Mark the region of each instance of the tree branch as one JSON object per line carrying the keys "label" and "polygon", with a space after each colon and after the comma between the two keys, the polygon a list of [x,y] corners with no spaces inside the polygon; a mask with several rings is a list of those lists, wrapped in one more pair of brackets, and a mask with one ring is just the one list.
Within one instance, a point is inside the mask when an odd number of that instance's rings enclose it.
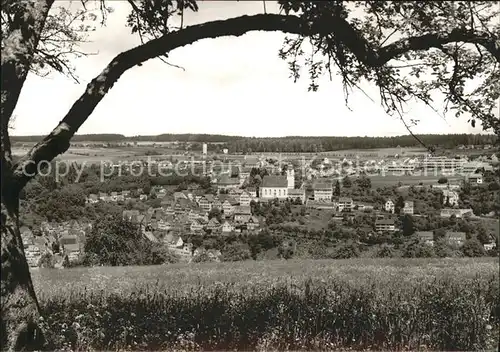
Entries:
{"label": "tree branch", "polygon": [[463,28],[453,29],[450,33],[444,34],[438,34],[434,33],[430,34],[402,39],[381,48],[378,53],[377,62],[376,66],[381,66],[394,58],[398,57],[406,52],[427,50],[431,48],[441,48],[443,45],[455,42],[462,42],[481,45],[500,63],[500,38],[489,33],[485,32],[473,31]]}
{"label": "tree branch", "polygon": [[174,49],[188,45],[202,39],[215,38],[226,36],[240,36],[251,31],[278,31],[306,36],[315,34],[332,35],[341,42],[367,67],[381,67],[392,59],[412,50],[424,50],[454,41],[465,41],[482,45],[500,61],[498,45],[490,34],[473,33],[463,30],[455,30],[446,35],[430,34],[418,37],[408,38],[374,50],[363,36],[344,19],[336,18],[311,23],[292,15],[260,14],[252,16],[245,16],[190,26],[180,30],[166,34],[118,55],[109,64],[104,71],[91,81],[82,95],[74,104],[64,118],[55,129],[20,160],[15,167],[16,191],[20,191],[29,180],[35,176],[38,164],[42,161],[50,161],[58,155],[63,153],[70,147],[70,140],[96,107],[125,71],[148,60],[165,54]]}

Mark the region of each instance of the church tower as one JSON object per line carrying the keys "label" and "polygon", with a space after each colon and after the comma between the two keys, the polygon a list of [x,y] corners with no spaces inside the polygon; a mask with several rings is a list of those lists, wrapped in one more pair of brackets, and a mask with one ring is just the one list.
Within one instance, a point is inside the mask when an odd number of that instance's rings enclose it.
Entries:
{"label": "church tower", "polygon": [[295,180],[294,169],[290,167],[289,167],[286,172],[287,174],[287,179],[288,189],[294,189],[295,184]]}

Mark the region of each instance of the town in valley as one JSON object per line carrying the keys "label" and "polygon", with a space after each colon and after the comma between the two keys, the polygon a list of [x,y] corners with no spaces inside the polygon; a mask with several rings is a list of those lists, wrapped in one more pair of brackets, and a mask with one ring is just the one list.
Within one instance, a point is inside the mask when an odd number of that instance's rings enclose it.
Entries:
{"label": "town in valley", "polygon": [[[77,142],[69,150],[65,174],[57,180],[54,173],[39,176],[24,192],[49,195],[26,201],[21,231],[28,263],[32,268],[47,265],[58,267],[92,264],[82,259],[86,256],[86,240],[94,225],[111,214],[132,225],[150,245],[169,252],[169,262],[228,261],[251,259],[298,258],[400,257],[495,256],[498,240],[498,185],[494,174],[498,172],[498,154],[491,145],[461,145],[442,155],[433,155],[423,148],[391,148],[348,150],[314,153],[241,152],[217,143],[119,143]],[[100,153],[110,159],[92,159]],[[18,148],[26,147],[25,143],[17,142]]]}

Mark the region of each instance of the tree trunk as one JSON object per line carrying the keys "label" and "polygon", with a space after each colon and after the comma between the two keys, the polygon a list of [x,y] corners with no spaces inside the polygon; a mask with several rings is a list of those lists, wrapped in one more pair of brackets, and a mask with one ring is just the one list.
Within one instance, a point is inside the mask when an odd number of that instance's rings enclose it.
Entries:
{"label": "tree trunk", "polygon": [[44,341],[42,331],[37,325],[40,314],[38,302],[36,297],[24,251],[22,240],[19,229],[19,200],[18,195],[9,191],[9,169],[2,167],[1,229],[1,296],[2,300],[1,311],[1,346],[2,350],[16,351],[41,349]]}

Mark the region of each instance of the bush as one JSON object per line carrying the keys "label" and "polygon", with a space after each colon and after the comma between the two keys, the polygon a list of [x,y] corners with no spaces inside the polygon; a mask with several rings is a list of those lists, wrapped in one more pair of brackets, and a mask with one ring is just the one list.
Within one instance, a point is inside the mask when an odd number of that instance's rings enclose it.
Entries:
{"label": "bush", "polygon": [[42,268],[54,268],[55,264],[54,258],[53,255],[48,252],[44,252],[40,258],[38,266]]}
{"label": "bush", "polygon": [[241,243],[232,243],[234,244],[227,245],[225,249],[222,252],[222,260],[225,261],[241,261],[246,260],[251,258],[251,254],[249,246],[245,244]]}
{"label": "bush", "polygon": [[430,258],[434,256],[435,255],[433,246],[428,245],[423,243],[415,242],[414,242],[407,245],[403,254],[403,257],[408,258]]}
{"label": "bush", "polygon": [[445,177],[441,177],[438,179],[438,183],[440,184],[444,184],[448,183],[448,179]]}
{"label": "bush", "polygon": [[395,250],[393,248],[386,245],[382,245],[380,249],[378,250],[377,255],[378,258],[390,258],[394,257],[395,254]]}
{"label": "bush", "polygon": [[176,257],[167,250],[157,243],[153,243],[144,237],[138,225],[122,219],[117,215],[112,215],[98,220],[93,224],[92,229],[85,241],[85,255],[83,259],[83,264],[88,266],[99,265],[119,266],[126,265],[156,265],[166,263],[178,262]]}
{"label": "bush", "polygon": [[468,257],[480,257],[485,255],[486,253],[484,248],[482,244],[476,239],[469,239],[468,241],[467,239],[461,249],[464,255]]}
{"label": "bush", "polygon": [[359,257],[360,253],[359,247],[357,244],[353,243],[347,243],[349,244],[345,244],[338,247],[337,248],[334,254],[334,259],[344,259],[355,258]]}

